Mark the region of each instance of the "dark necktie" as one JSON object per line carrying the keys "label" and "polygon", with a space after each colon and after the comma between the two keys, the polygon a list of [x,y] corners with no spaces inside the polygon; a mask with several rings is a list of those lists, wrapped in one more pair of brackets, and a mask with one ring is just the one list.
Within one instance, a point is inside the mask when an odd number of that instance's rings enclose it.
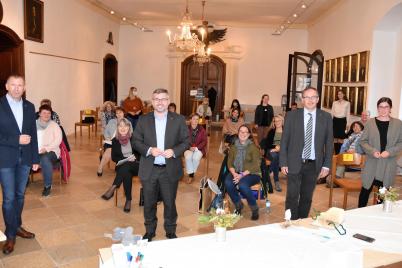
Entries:
{"label": "dark necktie", "polygon": [[311,151],[312,141],[313,123],[312,114],[310,113],[308,113],[309,117],[306,128],[305,133],[304,144],[303,155],[303,159],[311,159]]}

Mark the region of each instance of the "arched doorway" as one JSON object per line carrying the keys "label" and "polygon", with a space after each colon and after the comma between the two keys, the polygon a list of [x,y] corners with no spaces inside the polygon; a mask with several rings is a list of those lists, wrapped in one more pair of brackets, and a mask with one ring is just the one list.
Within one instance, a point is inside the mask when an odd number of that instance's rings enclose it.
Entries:
{"label": "arched doorway", "polygon": [[115,103],[117,103],[117,94],[118,90],[117,83],[118,67],[118,63],[115,56],[111,54],[107,54],[104,59],[103,67],[104,71],[104,84],[103,97],[103,101],[111,101]]}
{"label": "arched doorway", "polygon": [[[218,57],[214,55],[211,55],[211,59],[209,63],[203,65],[202,67],[197,63],[193,61],[193,56],[187,57],[182,63],[181,89],[180,100],[181,114],[186,115],[186,116],[191,114],[193,110],[194,97],[190,97],[190,90],[199,88],[203,88],[204,94],[206,97],[216,95],[214,107],[210,107],[213,109],[213,114],[219,114],[221,115],[224,104],[225,88],[225,84],[226,64]],[[214,104],[213,103],[210,98],[210,104]],[[215,90],[216,94],[210,94],[214,92]]]}
{"label": "arched doorway", "polygon": [[12,74],[16,74],[24,76],[24,43],[13,30],[3,25],[0,25],[0,82],[0,97],[6,94],[5,84],[8,76]]}

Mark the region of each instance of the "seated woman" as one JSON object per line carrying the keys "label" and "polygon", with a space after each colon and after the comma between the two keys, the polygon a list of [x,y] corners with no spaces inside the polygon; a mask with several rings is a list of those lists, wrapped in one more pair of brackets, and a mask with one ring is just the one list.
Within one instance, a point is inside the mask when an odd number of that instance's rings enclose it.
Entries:
{"label": "seated woman", "polygon": [[57,160],[60,156],[60,145],[62,141],[62,132],[59,126],[56,122],[51,120],[52,108],[48,105],[42,105],[39,109],[39,117],[36,122],[39,153],[41,170],[44,180],[44,189],[41,196],[49,196],[51,191],[53,170],[53,165]]}
{"label": "seated woman", "polygon": [[259,150],[252,140],[251,131],[246,125],[242,125],[238,131],[238,137],[229,149],[227,165],[229,172],[225,179],[225,186],[228,193],[236,208],[235,213],[241,214],[243,206],[239,192],[244,196],[245,196],[252,212],[251,220],[258,220],[259,216],[259,209],[257,205],[256,200],[250,187],[261,182],[261,175],[260,164],[261,158]]}
{"label": "seated woman", "polygon": [[273,174],[276,191],[281,192],[282,190],[281,186],[279,182],[279,158],[280,144],[283,130],[284,118],[279,115],[276,116],[274,116],[271,126],[271,128],[267,135],[267,137],[261,141],[261,147],[264,151],[264,157],[270,160],[271,162],[268,174],[268,181],[270,181],[269,174],[271,171]]}
{"label": "seated woman", "polygon": [[211,109],[209,105],[209,99],[207,98],[203,98],[203,100],[202,104],[197,107],[197,114],[201,117],[206,118],[204,119],[208,119],[212,116],[212,112]]}
{"label": "seated woman", "polygon": [[[61,120],[60,122],[59,116],[56,112],[52,110],[51,116],[51,120],[55,121],[60,127],[61,124]],[[51,102],[49,99],[42,99],[40,103],[40,106],[45,105],[49,105],[47,106],[52,107]],[[37,118],[39,118],[39,112],[37,112]]]}
{"label": "seated woman", "polygon": [[235,108],[231,111],[231,116],[225,120],[222,130],[224,138],[224,142],[227,143],[232,144],[233,140],[237,137],[238,131],[240,126],[244,125],[244,120],[241,116],[240,118],[240,113],[239,109]]}
{"label": "seated woman", "polygon": [[[104,138],[103,149],[104,152],[101,159],[97,172],[98,177],[102,176],[104,166],[111,160],[111,156],[112,140],[115,137],[117,128],[117,121],[123,119],[125,114],[124,109],[120,107],[116,107],[115,110],[116,118],[111,119],[105,128],[103,134]],[[129,128],[132,130],[132,127]]]}
{"label": "seated woman", "polygon": [[[359,143],[364,127],[362,123],[358,121],[356,121],[352,123],[351,128],[352,132],[347,139],[345,139],[341,147],[340,152],[341,153],[357,153],[362,154],[364,153]],[[336,172],[336,177],[341,178],[345,177],[344,176],[345,171],[345,167],[340,165],[337,165]]]}
{"label": "seated woman", "polygon": [[134,149],[132,141],[131,143],[132,130],[131,123],[125,118],[118,120],[118,123],[116,137],[112,141],[112,149],[111,153],[112,159],[116,164],[116,176],[114,181],[112,185],[101,197],[105,200],[109,200],[114,194],[115,189],[119,187],[123,182],[124,193],[125,191],[126,200],[123,211],[127,213],[131,211],[132,189],[132,177],[138,175],[139,163],[139,159],[140,155]]}
{"label": "seated woman", "polygon": [[115,113],[115,107],[114,103],[110,101],[106,101],[103,105],[100,110],[100,116],[102,127],[103,131],[104,130],[111,119],[116,118]]}
{"label": "seated woman", "polygon": [[176,113],[176,104],[172,102],[172,104],[171,102],[168,106],[168,111],[174,113]]}
{"label": "seated woman", "polygon": [[191,114],[190,117],[189,133],[190,141],[190,148],[184,152],[185,164],[187,173],[189,176],[188,183],[191,183],[198,168],[201,159],[206,152],[207,138],[206,132],[204,128],[198,124],[200,116],[197,114]]}

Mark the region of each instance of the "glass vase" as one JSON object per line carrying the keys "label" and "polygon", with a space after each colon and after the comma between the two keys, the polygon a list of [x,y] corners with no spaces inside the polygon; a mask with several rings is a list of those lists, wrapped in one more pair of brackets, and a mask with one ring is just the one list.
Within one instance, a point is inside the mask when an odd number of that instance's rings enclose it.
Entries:
{"label": "glass vase", "polygon": [[215,233],[216,241],[219,242],[225,242],[226,240],[226,228],[224,227],[215,226]]}
{"label": "glass vase", "polygon": [[383,211],[388,213],[392,212],[392,210],[393,202],[389,200],[384,200],[383,203]]}

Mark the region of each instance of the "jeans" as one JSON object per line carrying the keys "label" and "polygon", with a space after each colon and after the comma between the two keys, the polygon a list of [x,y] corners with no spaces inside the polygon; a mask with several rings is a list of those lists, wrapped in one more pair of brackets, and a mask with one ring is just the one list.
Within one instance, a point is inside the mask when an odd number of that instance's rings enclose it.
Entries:
{"label": "jeans", "polygon": [[279,152],[270,152],[272,159],[270,167],[270,171],[274,172],[273,173],[274,178],[274,182],[278,182],[279,180]]}
{"label": "jeans", "polygon": [[24,196],[29,173],[31,168],[31,166],[21,165],[21,159],[18,164],[13,167],[9,168],[0,168],[0,183],[2,187],[3,202],[2,207],[3,216],[6,227],[5,234],[8,239],[15,239],[17,230],[22,224],[21,216],[24,204]]}
{"label": "jeans", "polygon": [[41,154],[39,155],[40,159],[40,161],[41,170],[43,177],[44,181],[44,185],[45,187],[49,187],[52,185],[53,165],[57,160],[57,157],[55,153],[53,152],[46,152],[48,153]]}
{"label": "jeans", "polygon": [[188,150],[184,152],[184,156],[186,165],[186,170],[188,174],[195,173],[197,170],[200,163],[200,161],[203,155],[201,151],[192,151]]}
{"label": "jeans", "polygon": [[[243,196],[245,196],[250,207],[256,206],[256,200],[250,187],[260,182],[261,178],[260,176],[255,174],[251,174],[247,175],[240,179],[239,183],[236,185],[233,181],[233,175],[229,172],[225,179],[225,182],[226,190],[234,204],[238,204],[241,202],[241,198],[239,192],[241,192]],[[238,190],[237,188],[238,185]]]}

